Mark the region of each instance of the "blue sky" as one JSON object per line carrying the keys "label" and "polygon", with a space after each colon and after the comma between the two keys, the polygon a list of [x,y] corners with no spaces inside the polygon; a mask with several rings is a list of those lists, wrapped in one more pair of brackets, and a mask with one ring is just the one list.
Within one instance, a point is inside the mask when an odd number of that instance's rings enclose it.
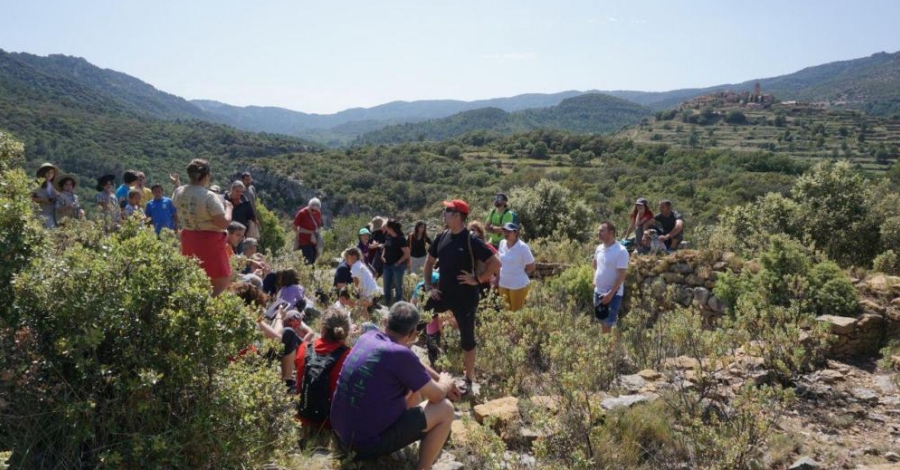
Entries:
{"label": "blue sky", "polygon": [[530,92],[553,92],[575,89],[624,89],[656,91],[730,83],[793,72],[807,66],[900,50],[900,3],[894,0],[850,1],[657,1],[397,0],[308,1],[304,0],[158,0],[154,1],[0,0],[0,48],[8,51],[81,56],[99,66],[128,73],[171,93],[190,99],[213,99],[233,104],[280,106],[306,112],[329,113],[352,107],[368,107],[395,100],[492,98]]}

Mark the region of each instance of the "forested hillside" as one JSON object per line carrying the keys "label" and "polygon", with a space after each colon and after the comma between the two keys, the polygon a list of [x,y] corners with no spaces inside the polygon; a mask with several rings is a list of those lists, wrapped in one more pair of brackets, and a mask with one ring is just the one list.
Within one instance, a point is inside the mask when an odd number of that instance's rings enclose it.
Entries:
{"label": "forested hillside", "polygon": [[426,140],[437,141],[455,138],[476,130],[501,135],[505,135],[541,128],[563,130],[581,133],[609,133],[629,124],[635,123],[650,114],[649,109],[624,100],[600,94],[588,94],[563,100],[559,105],[545,108],[529,109],[513,113],[508,113],[498,108],[487,108],[465,112],[446,118],[422,122],[395,125],[362,135],[357,143],[390,143],[409,142]]}

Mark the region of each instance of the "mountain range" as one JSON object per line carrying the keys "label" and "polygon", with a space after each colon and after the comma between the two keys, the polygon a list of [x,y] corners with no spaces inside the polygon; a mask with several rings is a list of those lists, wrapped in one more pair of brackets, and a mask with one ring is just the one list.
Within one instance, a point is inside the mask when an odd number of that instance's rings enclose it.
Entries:
{"label": "mountain range", "polygon": [[[900,112],[900,52],[875,54],[869,57],[814,66],[787,75],[703,88],[683,89],[664,92],[614,91],[567,91],[549,94],[525,94],[511,97],[472,101],[445,100],[397,101],[369,108],[354,108],[331,114],[311,114],[275,107],[239,107],[208,100],[187,100],[157,89],[141,80],[119,72],[94,66],[85,59],[60,55],[40,56],[24,53],[10,53],[0,50],[0,87],[15,96],[26,97],[52,90],[52,98],[68,108],[165,120],[197,120],[225,124],[242,130],[298,136],[333,145],[362,142],[395,141],[401,136],[434,139],[458,135],[454,130],[484,129],[502,133],[545,127],[581,132],[610,132],[632,123],[639,114],[649,115],[651,111],[671,108],[690,98],[725,89],[748,91],[758,82],[764,93],[773,93],[777,98],[823,102],[882,115]],[[561,106],[568,100],[586,95],[594,97]],[[596,98],[599,94],[608,95],[619,100]],[[581,112],[571,115],[575,104]]]}

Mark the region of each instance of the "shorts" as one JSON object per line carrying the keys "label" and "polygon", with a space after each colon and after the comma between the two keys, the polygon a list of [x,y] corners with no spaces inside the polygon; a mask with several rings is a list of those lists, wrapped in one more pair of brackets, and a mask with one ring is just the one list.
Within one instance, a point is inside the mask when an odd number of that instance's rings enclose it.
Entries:
{"label": "shorts", "polygon": [[182,230],[180,235],[181,241],[181,253],[185,256],[198,258],[201,266],[211,279],[231,276],[231,268],[228,254],[226,250],[226,232]]}
{"label": "shorts", "polygon": [[350,450],[355,451],[355,460],[369,460],[394,453],[424,438],[427,422],[423,407],[416,406],[406,410],[392,425],[379,435],[377,442],[366,446],[350,446]]}
{"label": "shorts", "polygon": [[459,329],[461,341],[460,340],[462,351],[470,351],[476,348],[475,329],[476,324],[475,320],[477,307],[480,299],[476,291],[473,295],[457,297],[447,304],[449,308],[453,313]]}
{"label": "shorts", "polygon": [[[619,310],[621,306],[623,296],[619,295],[615,295],[609,304],[609,314],[604,320],[596,319],[609,327],[615,327],[617,322]],[[595,307],[599,305],[605,293],[600,293],[594,292],[594,301],[593,303]]]}

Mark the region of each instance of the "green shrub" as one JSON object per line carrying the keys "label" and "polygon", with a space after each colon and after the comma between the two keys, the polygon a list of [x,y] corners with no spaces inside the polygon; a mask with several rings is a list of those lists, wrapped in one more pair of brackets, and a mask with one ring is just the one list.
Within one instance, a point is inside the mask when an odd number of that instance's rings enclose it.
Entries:
{"label": "green shrub", "polygon": [[[13,450],[12,463],[19,468],[232,468],[260,464],[274,449],[291,441],[293,428],[275,371],[238,362],[229,365],[228,359],[253,342],[257,334],[253,320],[239,299],[228,294],[211,299],[208,279],[193,260],[179,256],[172,237],[157,239],[150,230],[140,230],[131,222],[121,232],[108,238],[79,236],[103,241],[97,244],[71,244],[46,251],[15,279],[15,335],[3,333],[0,343],[3,370],[13,371],[13,376],[0,382],[0,394],[10,405],[2,410],[6,442]],[[65,235],[66,228],[55,240],[74,239],[74,234]]]}
{"label": "green shrub", "polygon": [[528,239],[551,237],[573,239],[583,243],[592,237],[595,222],[593,212],[584,201],[573,195],[571,191],[558,183],[542,178],[534,187],[516,187],[510,193],[510,200],[515,201],[515,205],[522,228],[523,235]]}
{"label": "green shrub", "polygon": [[260,232],[259,251],[263,253],[267,253],[273,256],[279,256],[283,251],[291,249],[290,243],[292,232],[285,229],[277,215],[267,208],[260,200],[256,202],[257,217]]}
{"label": "green shrub", "polygon": [[887,250],[876,257],[873,264],[874,271],[878,271],[892,275],[900,275],[900,257],[892,250]]}
{"label": "green shrub", "polygon": [[568,268],[555,278],[551,278],[548,282],[548,287],[564,305],[574,305],[576,311],[584,312],[586,313],[590,312],[593,305],[593,294],[594,288],[593,284],[594,276],[594,271],[590,264],[583,263]]}

